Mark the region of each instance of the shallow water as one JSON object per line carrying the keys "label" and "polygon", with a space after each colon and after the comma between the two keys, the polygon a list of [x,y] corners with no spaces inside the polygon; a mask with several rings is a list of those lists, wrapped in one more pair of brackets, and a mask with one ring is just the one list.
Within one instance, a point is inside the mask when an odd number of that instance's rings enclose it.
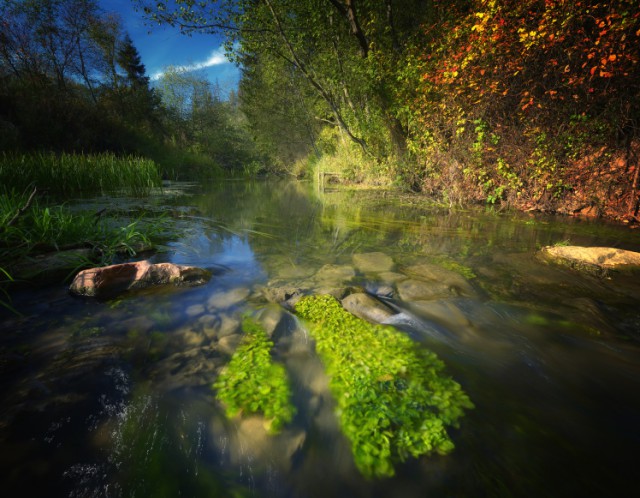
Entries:
{"label": "shallow water", "polygon": [[[603,245],[639,250],[640,234],[622,227],[572,219],[475,211],[452,212],[433,209],[412,198],[396,198],[390,194],[315,192],[306,184],[228,182],[204,188],[176,189],[145,201],[96,199],[94,206],[141,206],[151,212],[168,211],[180,233],[152,260],[204,266],[215,273],[210,283],[202,287],[149,289],[104,302],[70,296],[63,285],[18,292],[13,303],[26,317],[0,316],[0,470],[4,496],[286,496],[294,497],[359,496],[629,496],[634,488],[640,439],[640,282],[636,276],[612,274],[602,279],[541,262],[534,256],[540,247],[566,241],[575,245]],[[379,294],[396,311],[395,326],[437,354],[476,405],[450,433],[457,448],[450,454],[408,461],[389,479],[367,480],[356,471],[348,442],[339,430],[323,369],[306,332],[293,317],[264,299],[264,286],[300,285],[316,278],[323,265],[352,265],[354,255],[381,251],[394,259],[396,276],[418,264],[433,264],[465,278],[462,292],[425,301],[402,299],[393,276],[359,271],[346,282]],[[275,357],[283,362],[292,380],[298,415],[280,436],[267,437],[258,418],[225,420],[211,385],[241,338],[240,319],[244,312],[258,313],[264,321],[276,323]]]}

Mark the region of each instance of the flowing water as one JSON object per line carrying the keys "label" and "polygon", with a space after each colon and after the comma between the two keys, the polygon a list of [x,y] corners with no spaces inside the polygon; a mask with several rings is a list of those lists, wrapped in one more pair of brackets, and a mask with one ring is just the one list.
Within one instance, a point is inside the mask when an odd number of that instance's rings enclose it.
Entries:
{"label": "flowing water", "polygon": [[[473,496],[631,496],[637,485],[637,451],[640,446],[640,282],[636,275],[612,274],[598,277],[540,261],[535,254],[540,247],[560,243],[640,249],[640,231],[581,220],[469,210],[453,211],[434,209],[413,198],[397,198],[389,194],[316,192],[306,184],[228,182],[205,188],[171,191],[144,201],[97,199],[94,208],[143,204],[148,211],[165,211],[175,218],[176,237],[151,259],[210,268],[214,275],[208,285],[188,288],[165,287],[131,293],[106,301],[71,296],[61,284],[17,292],[13,302],[25,317],[0,316],[0,479],[3,496],[117,497],[122,496],[430,497]],[[394,272],[348,271],[339,278],[378,294],[397,311],[395,326],[444,360],[447,373],[460,383],[475,405],[450,433],[456,448],[450,455],[425,457],[400,464],[393,478],[368,480],[359,474],[335,416],[323,369],[306,331],[292,315],[265,299],[265,287],[299,285],[328,269],[353,268],[354,255],[383,252],[394,260]],[[248,312],[274,323],[275,357],[282,360],[292,381],[297,415],[279,436],[267,436],[258,417],[227,420],[211,386],[241,338],[241,315]],[[396,288],[406,268],[425,263],[442,267],[448,276],[455,274],[467,291],[421,304],[401,299]]]}

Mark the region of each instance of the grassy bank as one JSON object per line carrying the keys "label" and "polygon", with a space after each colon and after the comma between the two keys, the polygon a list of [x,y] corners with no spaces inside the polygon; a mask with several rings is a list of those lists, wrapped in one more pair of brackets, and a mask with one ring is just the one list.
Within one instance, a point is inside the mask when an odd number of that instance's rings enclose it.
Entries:
{"label": "grassy bank", "polygon": [[78,154],[31,153],[27,154],[9,154],[5,153],[0,156],[0,184],[18,191],[22,191],[36,187],[58,195],[83,194],[102,194],[119,191],[129,195],[140,196],[148,195],[152,188],[161,186],[161,180],[156,164],[151,160],[131,156],[121,157],[108,153],[90,155]]}
{"label": "grassy bank", "polygon": [[90,266],[111,264],[115,259],[135,256],[140,250],[150,248],[162,238],[166,228],[165,218],[145,218],[133,219],[118,217],[102,216],[92,212],[74,212],[64,205],[43,205],[36,195],[11,191],[0,191],[0,306],[11,309],[10,289],[17,285],[31,282],[62,281],[71,276],[75,271]]}

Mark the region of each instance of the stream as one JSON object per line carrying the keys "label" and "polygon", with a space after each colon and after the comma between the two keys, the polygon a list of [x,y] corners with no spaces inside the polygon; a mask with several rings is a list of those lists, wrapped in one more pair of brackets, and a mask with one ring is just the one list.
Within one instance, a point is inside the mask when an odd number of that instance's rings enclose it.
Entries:
{"label": "stream", "polygon": [[[13,304],[23,317],[0,311],[0,476],[3,496],[92,497],[247,497],[508,497],[631,496],[636,488],[640,437],[640,281],[637,274],[590,275],[542,261],[535,254],[544,245],[567,244],[640,250],[640,232],[605,222],[483,209],[448,210],[431,206],[418,198],[382,192],[316,191],[310,183],[226,181],[205,186],[175,185],[147,199],[100,198],[75,202],[78,207],[143,210],[169,218],[176,235],[150,261],[203,266],[214,273],[210,282],[200,287],[161,287],[131,292],[106,301],[72,296],[65,285],[47,285],[14,293]],[[460,384],[475,405],[449,433],[456,448],[446,456],[433,455],[400,463],[393,478],[367,479],[357,471],[347,438],[340,431],[323,366],[303,325],[294,315],[266,299],[269,289],[321,281],[324,286],[357,285],[398,311],[394,326],[443,360],[447,374]],[[258,416],[227,420],[211,386],[242,338],[241,320],[247,312],[271,324],[276,356],[283,363],[291,379],[297,414],[279,435],[267,435]],[[460,292],[437,291],[439,282],[406,285],[411,269],[426,264],[459,283]],[[353,261],[373,252],[392,259],[393,268],[362,270]],[[406,297],[436,289],[431,299]]]}

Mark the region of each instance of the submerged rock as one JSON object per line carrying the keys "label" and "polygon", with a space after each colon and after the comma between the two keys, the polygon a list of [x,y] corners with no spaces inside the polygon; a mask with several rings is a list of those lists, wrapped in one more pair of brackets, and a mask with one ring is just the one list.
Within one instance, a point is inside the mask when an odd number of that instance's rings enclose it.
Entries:
{"label": "submerged rock", "polygon": [[[404,273],[412,278],[432,283],[436,289],[438,288],[442,289],[447,288],[449,293],[453,295],[460,295],[468,297],[472,297],[476,296],[476,291],[464,276],[454,271],[446,269],[434,264],[423,263],[411,266],[404,269]],[[442,290],[439,290],[435,292],[442,295]],[[405,283],[403,281],[398,287]]]}
{"label": "submerged rock", "polygon": [[275,282],[270,282],[267,287],[262,288],[262,293],[266,300],[272,303],[282,304],[292,309],[295,304],[304,294],[304,290],[298,287],[286,284],[280,285],[282,282],[279,281]]}
{"label": "submerged rock", "polygon": [[314,275],[313,279],[320,284],[330,284],[336,287],[343,283],[348,282],[355,276],[355,270],[350,265],[340,265],[326,264]]}
{"label": "submerged rock", "polygon": [[640,269],[640,253],[621,249],[606,247],[559,246],[548,246],[541,249],[540,254],[543,258],[556,262],[563,263],[573,268],[581,270],[592,271],[598,273],[612,269],[623,270]]}
{"label": "submerged rock", "polygon": [[373,323],[382,323],[391,317],[394,313],[391,309],[376,299],[365,293],[354,293],[344,298],[341,303],[345,309],[354,315],[367,321]]}
{"label": "submerged rock", "polygon": [[454,297],[458,295],[452,287],[445,282],[431,281],[427,281],[412,279],[408,279],[397,284],[397,288],[399,296],[402,300],[407,302],[447,298]]}
{"label": "submerged rock", "polygon": [[192,286],[206,283],[211,277],[211,273],[207,270],[198,267],[165,263],[154,264],[146,261],[133,262],[83,270],[76,275],[70,287],[71,292],[78,295],[97,297],[111,297],[128,290],[140,289],[152,286],[171,284]]}
{"label": "submerged rock", "polygon": [[268,469],[272,472],[290,472],[296,455],[304,445],[306,438],[306,432],[300,429],[287,429],[275,436],[269,433],[265,420],[259,416],[251,416],[234,421],[234,430],[229,430],[219,423],[210,427],[211,432],[217,436],[214,441],[222,444],[219,450],[235,465],[244,465],[259,469]]}
{"label": "submerged rock", "polygon": [[216,311],[229,308],[246,300],[250,294],[250,290],[247,288],[239,287],[227,291],[217,292],[209,297],[207,301],[207,307],[209,311]]}
{"label": "submerged rock", "polygon": [[395,264],[392,258],[383,252],[374,252],[370,253],[366,253],[354,254],[352,258],[355,268],[364,273],[373,273],[390,271],[394,268]]}

